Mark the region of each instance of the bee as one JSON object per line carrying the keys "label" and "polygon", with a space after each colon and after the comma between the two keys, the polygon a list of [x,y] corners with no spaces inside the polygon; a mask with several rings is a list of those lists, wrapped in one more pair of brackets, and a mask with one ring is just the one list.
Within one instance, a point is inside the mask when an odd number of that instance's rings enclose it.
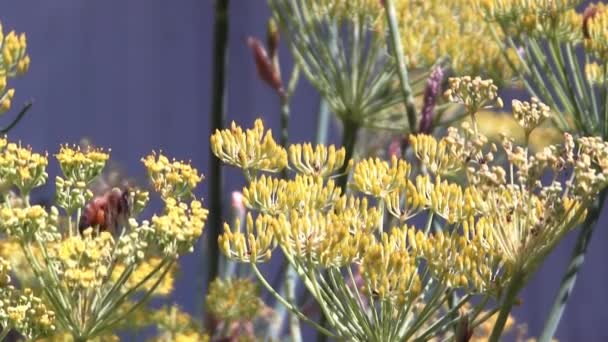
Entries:
{"label": "bee", "polygon": [[107,231],[113,234],[119,234],[121,227],[125,227],[130,216],[129,188],[114,188],[101,195],[93,198],[85,207],[79,221],[79,230],[81,235],[85,229],[92,227],[97,232],[102,232]]}

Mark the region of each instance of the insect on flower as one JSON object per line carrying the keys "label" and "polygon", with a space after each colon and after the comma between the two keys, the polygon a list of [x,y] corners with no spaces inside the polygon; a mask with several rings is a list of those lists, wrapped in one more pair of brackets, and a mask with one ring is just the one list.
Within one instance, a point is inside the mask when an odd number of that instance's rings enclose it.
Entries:
{"label": "insect on flower", "polygon": [[121,226],[125,226],[130,215],[129,192],[129,188],[113,188],[102,195],[93,198],[85,207],[79,222],[79,230],[82,235],[84,230],[91,227],[98,232],[107,231],[113,234],[118,233]]}

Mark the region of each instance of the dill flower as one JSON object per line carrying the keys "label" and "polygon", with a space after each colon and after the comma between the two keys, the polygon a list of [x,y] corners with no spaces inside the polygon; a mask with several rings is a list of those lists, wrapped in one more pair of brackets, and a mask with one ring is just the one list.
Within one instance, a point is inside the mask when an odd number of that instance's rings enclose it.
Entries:
{"label": "dill flower", "polygon": [[162,216],[152,216],[150,229],[149,242],[159,247],[163,254],[168,255],[172,255],[181,254],[188,251],[192,251],[194,244],[198,239],[202,233],[208,214],[208,210],[202,207],[202,202],[195,200],[191,201],[190,205],[177,201],[172,198],[165,199],[165,212]]}
{"label": "dill flower", "polygon": [[249,321],[255,318],[259,314],[262,307],[262,303],[259,297],[259,290],[256,284],[249,279],[243,278],[223,280],[217,277],[210,285],[206,299],[206,308],[215,318],[225,321],[244,320]]}
{"label": "dill flower", "polygon": [[224,233],[218,237],[218,244],[223,253],[231,259],[243,262],[248,262],[255,263],[268,261],[272,255],[272,251],[276,246],[276,242],[274,236],[275,227],[277,224],[277,220],[271,216],[263,215],[258,216],[254,222],[252,215],[248,212],[246,220],[246,233],[239,232],[240,222],[239,220],[235,223],[236,231],[232,231],[227,223],[224,226]]}
{"label": "dill flower", "polygon": [[[577,226],[584,218],[588,207],[598,193],[608,185],[608,145],[599,138],[577,138],[565,134],[562,145],[550,146],[531,154],[527,147],[513,146],[513,140],[505,137],[501,146],[508,162],[507,168],[493,158],[499,147],[478,131],[477,127],[465,122],[460,129],[452,128],[439,140],[424,134],[412,136],[414,155],[429,172],[411,177],[411,164],[394,157],[390,162],[379,159],[364,159],[353,164],[352,194],[342,196],[331,191],[331,182],[320,177],[296,175],[294,179],[278,179],[266,176],[249,178],[243,193],[243,203],[258,216],[248,214],[244,232],[237,221],[234,229],[227,225],[219,240],[222,252],[231,259],[249,264],[256,275],[275,297],[301,318],[305,315],[269,285],[256,263],[268,261],[275,246],[279,248],[325,313],[332,331],[315,325],[318,330],[338,339],[367,341],[371,335],[380,340],[428,339],[444,333],[462,305],[467,304],[475,294],[483,296],[482,305],[469,314],[472,323],[480,324],[490,316],[478,317],[488,300],[514,297],[562,237]],[[497,99],[496,90],[490,81],[475,88],[472,79],[469,84],[457,86],[459,101],[476,110]],[[515,105],[514,115],[524,129],[534,127],[546,116],[549,108],[534,101]],[[455,306],[444,311],[443,305],[453,291],[463,292],[464,296]],[[408,220],[424,212],[426,220],[424,230],[408,225]],[[461,185],[442,175],[462,170],[466,181]],[[397,219],[401,227],[384,228],[384,224],[394,224],[387,212]],[[541,177],[549,171],[555,178],[547,184]],[[568,182],[561,182],[563,172],[572,172]],[[360,271],[361,282],[356,280],[354,271]]]}
{"label": "dill flower", "polygon": [[83,182],[88,183],[90,182],[101,173],[106,163],[109,158],[109,154],[100,149],[89,148],[86,152],[82,151],[79,147],[71,147],[64,145],[56,156],[63,173],[68,179],[74,182]]}
{"label": "dill flower", "polygon": [[[497,30],[496,23],[480,23],[476,1],[454,0],[448,2],[436,0],[419,1],[413,0],[395,0],[395,6],[401,33],[401,39],[406,52],[408,67],[426,69],[432,67],[441,57],[450,56],[449,65],[457,76],[472,74],[490,77],[499,83],[508,82],[513,77],[513,73],[502,54],[502,49],[507,49],[509,55],[516,54],[513,50],[497,43],[492,36],[492,32]],[[483,51],[479,52],[479,46],[483,46]]]}
{"label": "dill flower", "polygon": [[142,161],[147,170],[155,190],[160,193],[165,202],[169,198],[174,198],[178,199],[190,197],[192,195],[192,191],[203,179],[202,175],[198,173],[197,169],[192,167],[189,163],[174,160],[170,161],[167,157],[162,154],[153,153],[142,159]]}
{"label": "dill flower", "polygon": [[498,22],[510,34],[518,36],[524,34],[531,36],[550,37],[554,37],[561,41],[576,42],[580,41],[582,37],[582,33],[580,29],[582,22],[582,17],[575,12],[574,8],[582,2],[579,0],[543,0],[539,1],[517,0],[482,0],[481,6],[487,19]]}
{"label": "dill flower", "polygon": [[[79,220],[93,214],[101,221],[98,225],[107,224],[115,213],[111,203],[88,202],[92,198],[91,184],[100,175],[109,156],[100,149],[83,150],[64,146],[56,156],[65,177],[56,177],[56,204],[66,209],[62,218],[54,205],[49,210],[29,203],[29,191],[46,180],[46,157],[0,138],[0,181],[20,187],[21,195],[17,202],[9,192],[0,206],[0,231],[19,247],[21,262],[25,262],[31,271],[31,280],[24,276],[19,279],[21,283],[33,282],[44,292],[45,304],[53,308],[53,315],[25,290],[17,299],[21,301],[17,307],[8,306],[7,313],[12,325],[2,325],[3,330],[15,328],[31,339],[42,334],[41,330],[26,330],[35,325],[28,320],[39,319],[46,329],[54,329],[52,321],[56,318],[64,332],[68,330],[73,340],[98,338],[103,341],[108,336],[107,331],[139,308],[150,295],[165,295],[172,290],[174,263],[179,255],[191,250],[202,233],[208,212],[197,199],[188,203],[182,202],[182,197],[189,194],[202,178],[190,165],[180,162],[164,163],[153,157],[148,159],[151,178],[156,181],[165,203],[164,212],[140,223],[136,217],[148,203],[148,193],[137,189],[130,189],[128,200],[131,207],[119,229],[101,230],[91,226],[73,235],[74,222],[79,227]],[[0,297],[0,319],[8,301]],[[74,216],[84,208],[90,209],[86,214]],[[133,295],[144,292],[142,296],[131,302]],[[10,252],[3,244],[2,253]]]}
{"label": "dill flower", "polygon": [[65,209],[68,213],[72,213],[79,208],[83,208],[89,200],[93,198],[93,192],[87,188],[87,184],[83,181],[79,181],[65,180],[60,177],[56,177],[55,181],[56,187],[56,199],[57,205]]}
{"label": "dill flower", "polygon": [[7,90],[7,79],[24,74],[29,68],[30,62],[30,58],[27,52],[27,41],[25,33],[18,34],[14,31],[10,31],[8,34],[4,35],[2,26],[0,23],[0,114],[5,112],[10,109],[15,90],[11,88]]}
{"label": "dill flower", "polygon": [[37,205],[23,208],[12,208],[5,206],[0,207],[0,230],[9,236],[17,238],[21,243],[28,243],[35,240],[50,241],[58,240],[57,226],[58,228],[58,211],[54,206],[49,214],[42,206]]}
{"label": "dill flower", "polygon": [[83,236],[73,237],[68,238],[62,241],[49,251],[49,257],[59,265],[55,270],[63,279],[68,289],[73,290],[98,288],[105,280],[109,273],[112,260],[112,252],[115,244],[112,235],[107,232],[102,232],[97,236],[93,237],[93,230],[90,228],[85,231]]}
{"label": "dill flower", "polygon": [[410,140],[412,149],[417,157],[429,170],[432,174],[448,174],[459,170],[463,167],[464,161],[464,145],[457,145],[458,141],[451,139],[442,139],[438,141],[432,136],[424,134],[418,134],[416,135],[410,135]]}
{"label": "dill flower", "polygon": [[10,273],[11,270],[10,263],[3,258],[0,258],[0,324],[3,338],[11,329],[15,329],[28,339],[34,339],[51,334],[55,331],[55,313],[47,308],[41,299],[33,294],[32,290],[27,288],[22,291],[17,290],[10,284],[11,280]]}
{"label": "dill flower", "polygon": [[312,144],[296,144],[289,147],[289,153],[290,167],[300,174],[308,175],[325,178],[330,176],[341,169],[345,162],[346,151],[344,148],[336,149],[334,145],[329,146],[328,148],[323,145],[318,145],[313,149]]}
{"label": "dill flower", "polygon": [[379,159],[366,159],[361,161],[354,166],[353,177],[353,187],[362,193],[377,197],[383,197],[398,189],[404,180],[409,177],[411,167],[408,163],[393,156],[390,164]]}
{"label": "dill flower", "polygon": [[26,195],[34,188],[43,185],[49,176],[46,172],[46,167],[48,164],[47,156],[32,151],[31,148],[24,148],[14,143],[8,143],[0,155],[0,179],[4,182],[14,185],[20,190],[21,194]]}
{"label": "dill flower", "polygon": [[420,293],[421,289],[422,283],[417,270],[416,254],[410,252],[404,244],[408,230],[407,226],[401,229],[397,228],[392,230],[390,234],[384,233],[380,241],[370,245],[366,250],[361,263],[361,269],[363,278],[365,279],[366,285],[363,290],[371,296],[377,297],[381,301],[388,301],[395,304],[399,307],[404,305],[409,299],[414,298]]}
{"label": "dill flower", "polygon": [[524,129],[526,133],[527,137],[530,132],[540,125],[542,121],[550,117],[550,108],[539,100],[538,98],[532,97],[531,102],[515,100],[512,101],[512,109],[514,118]]}
{"label": "dill flower", "polygon": [[449,78],[449,89],[445,92],[445,96],[448,100],[450,102],[464,105],[468,114],[473,114],[484,108],[490,108],[494,106],[501,108],[503,107],[503,103],[498,94],[498,88],[491,79],[482,80],[480,77],[471,78],[470,76],[465,76],[461,77],[455,77]]}
{"label": "dill flower", "polygon": [[323,179],[310,176],[304,176],[298,175],[292,180],[287,181],[265,176],[252,180],[249,185],[243,189],[243,204],[250,209],[273,215],[277,215],[293,208],[305,208],[312,207],[322,210],[327,210],[335,201],[340,195],[341,190],[331,180],[324,183]]}
{"label": "dill flower", "polygon": [[236,166],[246,171],[258,171],[277,172],[283,170],[287,165],[287,152],[274,141],[270,130],[265,133],[263,123],[260,119],[255,121],[254,128],[244,131],[233,122],[230,129],[218,130],[212,135],[210,139],[212,151],[220,160],[230,165]]}

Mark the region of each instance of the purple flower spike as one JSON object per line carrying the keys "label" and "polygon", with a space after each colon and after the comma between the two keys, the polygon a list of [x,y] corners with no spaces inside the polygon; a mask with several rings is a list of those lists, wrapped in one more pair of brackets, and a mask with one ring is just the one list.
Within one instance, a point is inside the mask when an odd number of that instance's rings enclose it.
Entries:
{"label": "purple flower spike", "polygon": [[436,67],[431,73],[427,81],[423,101],[423,105],[419,129],[419,132],[427,134],[431,132],[433,115],[437,99],[440,94],[442,81],[445,73],[441,67]]}

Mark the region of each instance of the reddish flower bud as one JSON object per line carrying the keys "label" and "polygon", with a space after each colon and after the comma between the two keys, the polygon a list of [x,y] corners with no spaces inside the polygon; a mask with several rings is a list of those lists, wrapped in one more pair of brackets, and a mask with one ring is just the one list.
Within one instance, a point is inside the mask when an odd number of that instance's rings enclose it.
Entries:
{"label": "reddish flower bud", "polygon": [[262,44],[257,38],[249,37],[247,42],[253,53],[254,61],[256,65],[256,69],[259,77],[281,95],[284,93],[282,81],[279,72],[270,58]]}

